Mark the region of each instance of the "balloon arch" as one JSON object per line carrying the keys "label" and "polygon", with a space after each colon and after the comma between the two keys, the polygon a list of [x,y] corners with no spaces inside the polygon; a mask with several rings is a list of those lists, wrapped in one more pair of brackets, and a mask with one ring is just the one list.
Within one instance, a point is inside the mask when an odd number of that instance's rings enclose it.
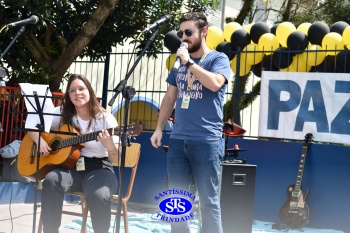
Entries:
{"label": "balloon arch", "polygon": [[[251,70],[256,76],[261,77],[261,70],[292,72],[327,72],[350,73],[350,53],[348,49],[350,45],[350,27],[348,23],[341,21],[337,22],[330,26],[321,21],[311,23],[303,23],[296,28],[291,22],[283,22],[270,28],[267,23],[263,22],[254,23],[242,26],[235,22],[227,23],[223,30],[216,26],[209,26],[206,41],[210,49],[223,52],[230,58],[231,68],[235,74],[239,72],[239,76],[247,75]],[[174,30],[165,35],[164,44],[171,52],[166,61],[166,66],[169,71],[172,67],[175,60],[175,54],[181,42]]]}

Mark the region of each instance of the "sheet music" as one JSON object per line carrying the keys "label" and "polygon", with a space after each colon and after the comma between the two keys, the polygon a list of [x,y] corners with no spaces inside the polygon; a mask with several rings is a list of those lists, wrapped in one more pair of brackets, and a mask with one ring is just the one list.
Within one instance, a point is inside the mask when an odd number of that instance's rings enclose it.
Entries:
{"label": "sheet music", "polygon": [[[51,125],[52,123],[53,115],[46,115],[46,113],[53,113],[55,108],[52,99],[52,95],[49,89],[49,85],[24,83],[20,83],[20,86],[24,95],[26,95],[25,100],[25,104],[28,112],[32,114],[28,114],[25,124],[25,128],[37,128],[37,125],[41,123],[40,119],[38,114],[33,114],[33,113],[37,112],[37,107],[34,96],[34,91],[36,91],[39,101],[40,105],[43,110],[44,126],[44,132],[50,132]],[[45,104],[43,107],[44,98],[45,100]],[[46,94],[46,99],[45,97]]]}

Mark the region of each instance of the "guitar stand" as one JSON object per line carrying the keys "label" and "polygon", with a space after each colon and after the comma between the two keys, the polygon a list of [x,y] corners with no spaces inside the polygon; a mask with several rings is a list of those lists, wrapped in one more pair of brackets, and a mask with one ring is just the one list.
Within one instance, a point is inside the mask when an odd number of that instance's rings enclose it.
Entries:
{"label": "guitar stand", "polygon": [[288,225],[282,222],[280,222],[272,224],[272,229],[281,230],[288,231],[289,229]]}

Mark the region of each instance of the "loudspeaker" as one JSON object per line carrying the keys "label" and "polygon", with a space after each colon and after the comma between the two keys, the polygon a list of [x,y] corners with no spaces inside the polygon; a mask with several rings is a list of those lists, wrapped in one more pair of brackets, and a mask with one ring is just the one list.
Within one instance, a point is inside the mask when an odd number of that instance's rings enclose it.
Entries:
{"label": "loudspeaker", "polygon": [[252,227],[254,203],[255,182],[256,170],[256,165],[242,164],[235,164],[226,162],[222,162],[222,172],[221,187],[220,198],[223,232],[226,233],[252,233]]}

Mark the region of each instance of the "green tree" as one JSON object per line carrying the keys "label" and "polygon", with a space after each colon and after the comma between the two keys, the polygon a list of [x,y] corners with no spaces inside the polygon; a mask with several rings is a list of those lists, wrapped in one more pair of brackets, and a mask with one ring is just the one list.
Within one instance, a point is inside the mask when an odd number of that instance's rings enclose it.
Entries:
{"label": "green tree", "polygon": [[[172,22],[161,27],[159,35],[149,49],[150,53],[162,50],[163,39],[165,34],[176,27],[179,18],[184,11],[199,11],[208,12],[218,7],[218,2],[214,0],[186,1],[172,0],[86,0],[0,0],[1,5],[0,12],[0,24],[3,25],[35,15],[39,17],[39,23],[35,25],[27,25],[24,32],[5,55],[0,64],[1,67],[5,68],[10,78],[10,83],[26,82],[37,83],[49,83],[51,91],[57,91],[69,67],[76,58],[86,56],[94,60],[99,60],[117,44],[123,45],[126,39],[134,38],[134,44],[141,31],[151,23],[170,12],[173,17]],[[4,51],[18,31],[18,27],[1,30],[0,50]],[[142,49],[151,33],[145,33],[139,42],[138,50]]]}
{"label": "green tree", "polygon": [[[240,76],[235,73],[232,82],[232,92],[233,94],[229,100],[223,105],[224,119],[222,120],[226,121],[230,120],[240,125],[241,125],[241,120],[240,116],[239,111],[245,108],[254,101],[257,95],[256,95],[258,91],[256,89],[261,85],[255,87],[250,93],[249,95],[243,95],[246,90],[246,85],[250,76],[250,72],[244,76]],[[242,25],[246,22],[251,23],[254,17],[255,12],[260,9],[254,8],[254,0],[243,0],[243,4],[239,13],[236,17],[227,17],[225,23],[236,22]],[[235,118],[234,114],[236,114],[235,107],[238,111],[238,116]],[[236,83],[237,81],[240,81],[236,84]]]}
{"label": "green tree", "polygon": [[316,21],[324,21],[326,24],[331,25],[336,22],[342,21],[350,23],[350,17],[349,13],[350,9],[350,0],[341,0],[343,1],[335,0],[326,0],[324,1],[316,1],[312,4],[302,10],[298,11],[290,20],[296,25],[300,25],[301,23],[308,22],[312,23]]}

